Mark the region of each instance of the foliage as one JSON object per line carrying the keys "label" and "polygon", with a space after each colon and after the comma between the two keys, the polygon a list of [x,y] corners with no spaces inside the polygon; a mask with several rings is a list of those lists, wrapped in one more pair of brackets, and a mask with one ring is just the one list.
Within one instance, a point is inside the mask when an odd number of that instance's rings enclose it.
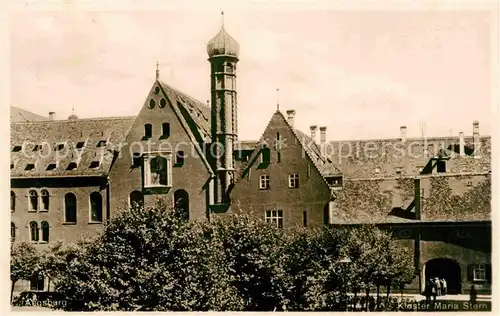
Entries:
{"label": "foliage", "polygon": [[11,299],[12,301],[13,292],[15,283],[19,280],[26,279],[30,279],[33,274],[37,273],[41,269],[40,262],[40,254],[37,250],[32,244],[25,242],[18,243],[12,244],[11,245],[10,278],[11,280]]}

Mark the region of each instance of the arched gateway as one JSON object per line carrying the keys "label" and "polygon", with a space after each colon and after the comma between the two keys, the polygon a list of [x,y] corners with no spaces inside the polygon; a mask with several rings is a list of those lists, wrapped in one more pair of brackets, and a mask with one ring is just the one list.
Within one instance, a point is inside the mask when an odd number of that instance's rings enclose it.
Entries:
{"label": "arched gateway", "polygon": [[445,278],[447,285],[447,294],[458,294],[462,293],[462,288],[461,269],[459,264],[455,260],[444,258],[437,258],[427,261],[425,264],[423,276],[423,282],[425,279],[425,282],[431,278],[437,277],[440,279]]}

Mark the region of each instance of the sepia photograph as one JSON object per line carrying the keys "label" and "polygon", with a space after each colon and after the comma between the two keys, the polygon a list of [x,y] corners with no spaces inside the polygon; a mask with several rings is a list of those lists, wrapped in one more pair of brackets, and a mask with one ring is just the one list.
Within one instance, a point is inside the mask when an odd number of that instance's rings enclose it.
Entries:
{"label": "sepia photograph", "polygon": [[10,142],[10,310],[23,312],[88,311],[142,311],[363,312],[491,312],[493,297],[494,237],[493,222],[496,194],[492,194],[494,133],[498,131],[498,1],[458,6],[449,1],[406,1],[406,5],[388,6],[392,1],[377,1],[377,6],[358,1],[343,6],[320,0],[311,2],[242,1],[238,3],[181,2],[177,5],[148,1],[120,6],[88,1],[19,2],[7,11]]}

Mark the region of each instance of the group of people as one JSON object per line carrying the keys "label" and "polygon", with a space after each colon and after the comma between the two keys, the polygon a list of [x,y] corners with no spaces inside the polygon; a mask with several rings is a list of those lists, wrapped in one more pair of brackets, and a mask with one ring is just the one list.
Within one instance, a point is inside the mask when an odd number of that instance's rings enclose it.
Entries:
{"label": "group of people", "polygon": [[447,291],[447,283],[445,279],[443,278],[433,277],[428,280],[426,284],[425,291],[425,293],[427,304],[429,300],[430,302],[430,298],[432,295],[434,301],[435,301],[437,296],[439,296],[446,295]]}

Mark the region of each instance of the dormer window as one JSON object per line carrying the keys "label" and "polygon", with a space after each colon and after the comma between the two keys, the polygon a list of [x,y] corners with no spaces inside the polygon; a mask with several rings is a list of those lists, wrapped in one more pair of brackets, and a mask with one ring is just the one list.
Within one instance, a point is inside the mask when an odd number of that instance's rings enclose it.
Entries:
{"label": "dormer window", "polygon": [[381,172],[381,169],[377,167],[377,168],[374,169],[374,171],[377,175],[378,174]]}
{"label": "dormer window", "polygon": [[18,152],[22,150],[22,146],[17,145],[15,146],[14,146],[12,151],[14,152]]}
{"label": "dormer window", "polygon": [[89,167],[89,168],[94,169],[98,169],[100,165],[100,162],[98,161],[92,161]]}
{"label": "dormer window", "polygon": [[332,187],[342,187],[343,183],[342,178],[342,176],[329,176],[331,177],[326,177],[326,180],[329,186]]}
{"label": "dormer window", "polygon": [[84,146],[85,142],[81,141],[77,143],[76,148],[78,149],[82,149]]}
{"label": "dormer window", "polygon": [[106,141],[104,140],[100,140],[97,145],[97,147],[105,147],[106,145]]}
{"label": "dormer window", "polygon": [[29,164],[27,164],[25,168],[25,170],[31,170],[35,169],[35,164],[31,163]]}
{"label": "dormer window", "polygon": [[55,170],[57,167],[56,163],[51,163],[47,166],[46,170]]}
{"label": "dormer window", "polygon": [[437,172],[440,173],[445,173],[446,171],[446,161],[442,160],[438,160],[437,162],[436,169],[437,167]]}
{"label": "dormer window", "polygon": [[65,145],[64,143],[60,143],[56,145],[55,149],[56,151],[60,151],[64,149]]}
{"label": "dormer window", "polygon": [[40,145],[34,145],[33,150],[33,151],[37,151],[41,149],[42,146]]}
{"label": "dormer window", "polygon": [[76,162],[70,162],[66,170],[74,170],[78,167]]}
{"label": "dormer window", "polygon": [[396,167],[396,173],[397,175],[401,175],[402,173],[402,167]]}

